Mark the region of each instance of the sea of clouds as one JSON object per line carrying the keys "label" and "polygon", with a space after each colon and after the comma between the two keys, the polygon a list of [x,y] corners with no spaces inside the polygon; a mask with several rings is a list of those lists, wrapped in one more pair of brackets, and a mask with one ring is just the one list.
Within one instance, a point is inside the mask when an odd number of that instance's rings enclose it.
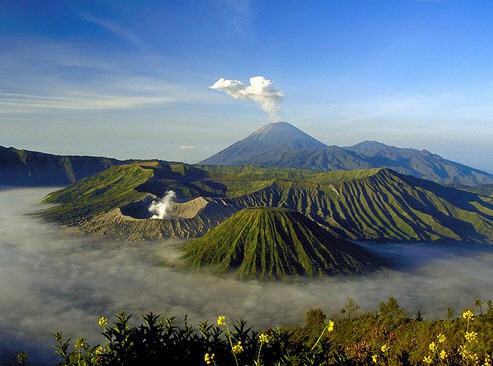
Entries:
{"label": "sea of clouds", "polygon": [[220,313],[235,319],[243,318],[260,327],[302,323],[307,310],[320,307],[331,317],[336,317],[348,297],[354,298],[363,310],[375,311],[380,301],[394,295],[408,313],[413,314],[420,310],[425,319],[444,317],[449,306],[459,312],[473,303],[476,298],[493,299],[493,251],[491,247],[468,244],[459,245],[431,244],[364,244],[392,261],[397,268],[358,278],[344,277],[278,282],[239,281],[231,277],[218,277],[211,274],[187,272],[162,264],[175,262],[180,256],[181,241],[168,241],[133,243],[101,241],[91,236],[77,236],[67,229],[43,221],[33,213],[45,207],[39,201],[53,189],[4,189],[0,190],[0,330],[0,363],[15,359],[16,352],[27,351],[33,364],[53,364],[55,360],[50,346],[52,333],[60,329],[73,338],[86,337],[90,343],[102,342],[97,323],[98,318],[103,315],[109,318],[118,311],[134,313],[136,318],[149,311],[175,315],[180,319],[187,313],[191,321],[212,320]]}

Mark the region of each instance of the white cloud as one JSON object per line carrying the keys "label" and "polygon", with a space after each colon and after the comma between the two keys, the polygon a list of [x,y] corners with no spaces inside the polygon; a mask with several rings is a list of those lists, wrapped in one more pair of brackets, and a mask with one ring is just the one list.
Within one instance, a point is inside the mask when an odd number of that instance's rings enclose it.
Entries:
{"label": "white cloud", "polygon": [[214,83],[210,88],[215,90],[219,90],[231,95],[234,99],[241,100],[249,100],[253,101],[260,106],[261,109],[268,113],[272,120],[278,120],[282,100],[284,96],[284,92],[276,90],[272,87],[273,83],[272,81],[261,76],[250,77],[250,85],[246,85],[238,80],[228,80],[221,78]]}
{"label": "white cloud", "polygon": [[180,147],[180,149],[194,149],[197,147],[194,145],[182,145],[178,147]]}

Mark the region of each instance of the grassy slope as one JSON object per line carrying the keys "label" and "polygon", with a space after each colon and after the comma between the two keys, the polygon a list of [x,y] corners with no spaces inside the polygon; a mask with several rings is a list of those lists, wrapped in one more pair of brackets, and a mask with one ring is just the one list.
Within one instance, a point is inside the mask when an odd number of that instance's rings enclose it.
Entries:
{"label": "grassy slope", "polygon": [[369,169],[346,171],[317,172],[312,170],[288,168],[267,168],[248,166],[198,166],[207,172],[211,179],[222,182],[227,186],[227,196],[231,198],[250,194],[267,187],[278,181],[298,182],[306,184],[320,184],[325,185],[345,182],[350,180],[359,179],[370,176],[377,173],[380,169]]}
{"label": "grassy slope", "polygon": [[364,249],[345,241],[337,239],[324,229],[298,212],[264,207],[265,208],[247,208],[240,211],[201,237],[190,242],[185,248],[186,253],[185,262],[194,267],[211,266],[221,271],[237,269],[240,277],[271,277],[280,278],[295,274],[314,276],[324,274],[359,273],[380,267],[379,261]]}
{"label": "grassy slope", "polygon": [[69,224],[74,224],[91,218],[98,214],[142,198],[146,194],[135,190],[139,186],[151,178],[154,173],[152,167],[156,167],[157,163],[130,164],[112,167],[96,175],[85,178],[66,188],[52,193],[45,198],[45,202],[50,203],[59,203],[59,205],[50,208],[45,211],[45,216],[50,219]]}
{"label": "grassy slope", "polygon": [[333,171],[323,173],[298,169],[268,168],[233,166],[191,166],[180,163],[153,162],[143,169],[144,164],[138,163],[111,168],[95,176],[84,179],[69,187],[48,197],[46,202],[57,202],[63,204],[47,211],[48,217],[67,224],[74,224],[94,218],[97,214],[142,198],[148,192],[161,197],[167,189],[174,189],[182,200],[201,196],[210,197],[216,201],[234,208],[211,213],[216,218],[208,224],[205,217],[195,223],[181,220],[179,230],[169,229],[170,234],[188,237],[197,235],[195,226],[200,225],[201,233],[229,216],[244,207],[261,206],[283,207],[299,211],[341,236],[353,239],[384,240],[475,240],[480,241],[493,240],[493,199],[475,194],[442,186],[412,177],[401,175],[387,169],[375,169],[348,171]]}
{"label": "grassy slope", "polygon": [[483,184],[485,185],[474,186],[454,185],[452,185],[452,187],[463,190],[478,194],[485,196],[488,196],[493,197],[493,184]]}
{"label": "grassy slope", "polygon": [[295,182],[279,181],[251,195],[235,198],[236,203],[248,206],[268,206],[285,207],[297,210],[323,225],[330,225],[343,236],[354,239],[421,240],[493,240],[493,203],[491,199],[462,191],[452,189],[419,179],[400,175],[390,170],[382,169],[367,171],[374,173],[365,175],[360,171],[355,171],[361,178],[345,180],[333,180],[333,184],[323,179],[323,184],[310,182]]}
{"label": "grassy slope", "polygon": [[411,149],[398,148],[377,143],[375,150],[364,148],[364,143],[353,147],[342,148],[335,146],[327,146],[319,148],[289,150],[279,146],[275,146],[268,150],[257,153],[254,149],[244,154],[232,151],[222,156],[214,156],[204,161],[214,164],[225,165],[238,165],[259,166],[273,168],[282,168],[309,169],[321,172],[337,170],[347,170],[377,168],[389,168],[402,174],[411,175],[443,184],[460,184],[473,186],[483,184],[491,184],[493,180],[493,175],[444,159],[437,155],[428,152]]}

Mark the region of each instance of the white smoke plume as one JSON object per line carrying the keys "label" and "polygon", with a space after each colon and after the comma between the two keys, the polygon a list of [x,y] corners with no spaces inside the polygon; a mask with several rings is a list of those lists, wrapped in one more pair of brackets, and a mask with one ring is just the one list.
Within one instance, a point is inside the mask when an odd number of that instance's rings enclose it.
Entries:
{"label": "white smoke plume", "polygon": [[176,193],[171,190],[166,192],[166,194],[161,200],[157,201],[152,201],[147,210],[154,215],[150,219],[163,219],[167,217],[172,213],[174,205],[174,201],[176,197]]}
{"label": "white smoke plume", "polygon": [[284,97],[284,93],[275,89],[272,87],[273,81],[267,79],[262,76],[255,76],[250,78],[250,85],[246,85],[242,82],[238,80],[228,80],[221,78],[214,83],[210,88],[216,90],[222,91],[230,95],[237,100],[250,100],[259,105],[262,110],[269,114],[270,119],[274,121],[279,120],[279,115],[281,103]]}

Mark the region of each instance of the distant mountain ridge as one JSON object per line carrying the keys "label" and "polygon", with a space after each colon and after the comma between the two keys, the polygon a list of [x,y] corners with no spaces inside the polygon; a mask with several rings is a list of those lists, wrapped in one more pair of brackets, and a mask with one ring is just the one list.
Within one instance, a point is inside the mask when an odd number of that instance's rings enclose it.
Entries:
{"label": "distant mountain ridge", "polygon": [[[373,141],[366,141],[349,147],[329,146],[315,139],[287,122],[275,122],[267,125],[239,141],[199,163],[206,165],[250,165],[264,167],[301,168],[324,172],[329,171],[380,168],[390,168],[400,173],[457,187],[493,185],[493,175],[443,158],[426,150],[418,150],[410,148],[400,148]],[[0,146],[0,186],[60,186],[69,184],[113,166],[141,160],[130,160],[122,161],[114,158],[87,156],[57,155]],[[481,189],[477,192],[486,191]]]}
{"label": "distant mountain ridge", "polygon": [[432,153],[426,150],[419,150],[411,148],[400,148],[373,141],[365,141],[350,147],[346,147],[343,149],[365,156],[372,167],[385,167],[390,168],[404,174],[426,179],[445,184],[456,184],[471,185],[488,184],[493,183],[493,175],[443,158],[437,154]]}
{"label": "distant mountain ridge", "polygon": [[8,148],[0,146],[0,185],[13,186],[58,186],[70,184],[82,178],[95,174],[115,165],[120,165],[131,161],[121,161],[116,159],[103,157],[83,156],[57,155],[33,151],[18,149],[11,147]]}
{"label": "distant mountain ridge", "polygon": [[493,175],[443,158],[426,150],[421,151],[410,148],[400,148],[373,141],[367,141],[348,147],[329,146],[322,143],[286,122],[275,122],[267,125],[241,140],[233,144],[199,163],[209,165],[253,165],[265,167],[283,167],[302,168],[320,171],[364,169],[384,167],[392,169],[400,173],[434,181],[441,184],[456,184],[472,186],[493,183]]}

